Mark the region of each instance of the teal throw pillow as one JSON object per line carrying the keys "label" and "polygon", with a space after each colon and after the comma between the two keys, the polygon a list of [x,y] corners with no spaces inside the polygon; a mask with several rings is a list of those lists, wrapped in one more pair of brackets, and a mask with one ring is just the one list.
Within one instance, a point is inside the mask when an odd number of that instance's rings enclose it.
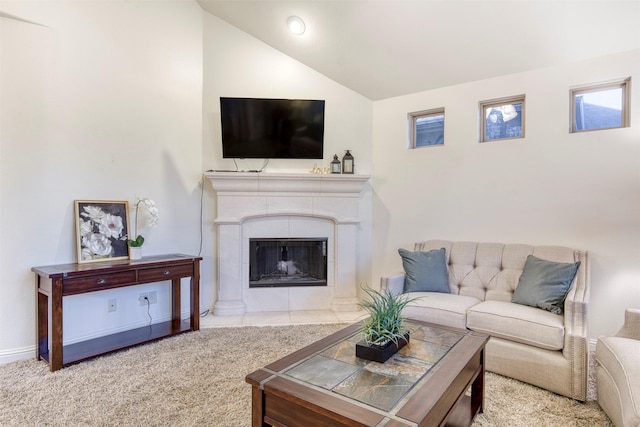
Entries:
{"label": "teal throw pillow", "polygon": [[513,295],[512,302],[539,308],[549,311],[556,314],[563,314],[564,301],[574,279],[581,262],[571,263],[562,263],[554,262],[538,258],[529,254],[525,263],[524,269],[520,277],[518,285]]}
{"label": "teal throw pillow", "polygon": [[399,249],[398,251],[402,259],[405,275],[404,292],[433,292],[450,293],[447,268],[446,263],[446,253],[444,248],[423,252],[413,252],[403,249]]}

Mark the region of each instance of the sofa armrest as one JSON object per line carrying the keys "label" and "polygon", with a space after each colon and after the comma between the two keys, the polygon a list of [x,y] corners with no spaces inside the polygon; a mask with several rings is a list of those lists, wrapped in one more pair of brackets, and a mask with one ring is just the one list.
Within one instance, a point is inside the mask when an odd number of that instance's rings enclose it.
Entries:
{"label": "sofa armrest", "polygon": [[567,296],[564,306],[565,341],[566,345],[568,337],[572,336],[587,337],[587,325],[588,303],[589,293],[587,288],[587,292],[570,292]]}
{"label": "sofa armrest", "polygon": [[580,260],[581,264],[576,275],[575,281],[565,300],[564,307],[564,319],[565,333],[563,355],[569,362],[571,367],[571,396],[576,399],[584,401],[586,399],[588,364],[588,340],[587,336],[588,310],[590,295],[590,269],[588,253],[584,251],[575,251],[576,260]]}
{"label": "sofa armrest", "polygon": [[564,310],[564,321],[565,329],[564,348],[563,353],[567,359],[575,358],[578,354],[583,352],[583,345],[586,349],[587,337],[589,289],[587,288],[585,292],[570,292],[565,301]]}
{"label": "sofa armrest", "polygon": [[581,251],[576,251],[576,259],[581,261],[581,265],[577,272],[574,285],[570,290],[565,300],[564,307],[565,339],[565,351],[568,347],[570,337],[579,337],[587,340],[587,328],[588,320],[587,318],[590,295],[590,269],[588,256],[587,252]]}
{"label": "sofa armrest", "polygon": [[387,288],[391,291],[393,295],[399,295],[403,293],[404,287],[405,273],[399,273],[385,277],[381,277],[381,281],[380,286],[381,291],[385,291]]}
{"label": "sofa armrest", "polygon": [[616,334],[617,337],[629,338],[631,339],[640,340],[640,309],[629,308],[625,310],[625,319],[624,324],[620,330]]}

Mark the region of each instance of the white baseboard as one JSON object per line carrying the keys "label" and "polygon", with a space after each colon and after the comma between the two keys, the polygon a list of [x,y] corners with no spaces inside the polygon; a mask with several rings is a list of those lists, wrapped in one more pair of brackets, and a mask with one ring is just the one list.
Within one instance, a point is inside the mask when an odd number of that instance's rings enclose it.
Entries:
{"label": "white baseboard", "polygon": [[4,364],[13,362],[21,360],[27,360],[35,357],[36,350],[35,345],[26,347],[12,349],[0,351],[0,364]]}

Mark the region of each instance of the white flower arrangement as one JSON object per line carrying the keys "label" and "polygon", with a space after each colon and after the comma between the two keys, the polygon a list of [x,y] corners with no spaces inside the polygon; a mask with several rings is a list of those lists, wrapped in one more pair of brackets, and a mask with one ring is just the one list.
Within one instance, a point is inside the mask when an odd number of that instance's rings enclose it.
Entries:
{"label": "white flower arrangement", "polygon": [[128,238],[123,234],[124,228],[123,218],[117,215],[113,215],[104,211],[101,207],[92,205],[83,206],[83,212],[80,212],[79,227],[81,242],[81,256],[83,260],[88,260],[112,257],[114,250],[112,243],[112,239],[121,240]]}
{"label": "white flower arrangement", "polygon": [[135,204],[134,229],[134,235],[137,237],[134,239],[128,239],[127,242],[130,247],[141,247],[145,240],[143,236],[138,234],[138,212],[141,206],[145,206],[147,210],[148,214],[148,219],[147,224],[151,227],[157,227],[159,220],[159,211],[154,201],[148,198],[143,198],[137,197]]}

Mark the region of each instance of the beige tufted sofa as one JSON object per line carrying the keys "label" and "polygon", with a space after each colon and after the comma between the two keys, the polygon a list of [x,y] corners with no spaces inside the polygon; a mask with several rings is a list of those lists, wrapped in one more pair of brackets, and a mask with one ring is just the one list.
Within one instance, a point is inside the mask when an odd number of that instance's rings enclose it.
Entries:
{"label": "beige tufted sofa", "polygon": [[[434,292],[409,292],[408,296],[420,298],[406,307],[403,313],[406,317],[459,328],[466,328],[491,335],[486,350],[486,365],[488,370],[526,382],[565,396],[584,401],[586,397],[588,360],[587,345],[587,311],[589,299],[589,268],[587,252],[556,246],[537,246],[518,244],[459,242],[433,240],[415,243],[414,252],[446,248],[450,294]],[[528,255],[556,262],[570,263],[582,261],[564,304],[564,312],[561,316],[545,310],[510,302]],[[381,278],[381,289],[390,289],[395,295],[403,292],[404,272]]]}
{"label": "beige tufted sofa", "polygon": [[597,363],[596,372],[598,395],[598,402],[617,427],[640,427],[640,309],[630,309],[625,310],[625,321],[623,327],[613,336],[600,337],[597,342],[595,355]]}

